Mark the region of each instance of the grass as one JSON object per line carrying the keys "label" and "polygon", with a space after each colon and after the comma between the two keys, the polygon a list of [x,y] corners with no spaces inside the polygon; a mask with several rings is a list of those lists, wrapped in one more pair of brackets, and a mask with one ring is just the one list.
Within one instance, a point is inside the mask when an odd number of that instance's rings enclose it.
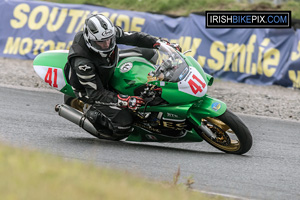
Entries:
{"label": "grass", "polygon": [[114,9],[131,10],[147,12],[154,12],[181,16],[185,16],[193,12],[203,12],[207,10],[292,10],[292,18],[296,19],[300,19],[300,1],[296,0],[285,2],[280,5],[275,5],[271,3],[273,1],[261,1],[253,4],[249,4],[246,0],[240,0],[240,4],[235,0],[187,0],[183,2],[182,0],[100,0],[43,0],[45,1],[61,3],[84,4],[90,4],[108,7]]}
{"label": "grass", "polygon": [[78,161],[66,161],[61,158],[46,154],[22,149],[18,149],[0,145],[0,175],[1,179],[0,184],[0,194],[1,200],[12,200],[16,199],[21,200],[39,200],[68,199],[77,200],[87,199],[91,200],[96,199],[106,200],[127,199],[135,200],[136,199],[150,200],[159,199],[167,200],[220,199],[225,199],[218,196],[209,196],[186,189],[194,182],[190,177],[187,181],[187,184],[178,184],[179,171],[175,174],[173,183],[154,183],[135,175],[125,172],[100,168],[92,164],[85,164]]}

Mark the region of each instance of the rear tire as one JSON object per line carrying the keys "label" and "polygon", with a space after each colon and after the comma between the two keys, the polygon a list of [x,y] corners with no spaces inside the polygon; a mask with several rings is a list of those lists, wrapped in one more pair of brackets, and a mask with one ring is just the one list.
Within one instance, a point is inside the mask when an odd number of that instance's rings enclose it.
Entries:
{"label": "rear tire", "polygon": [[200,136],[211,145],[220,150],[227,153],[236,154],[243,154],[249,151],[252,146],[252,138],[251,134],[249,130],[240,118],[230,111],[226,109],[225,113],[220,116],[213,118],[206,118],[202,119],[202,123],[201,127],[196,127],[195,129]]}

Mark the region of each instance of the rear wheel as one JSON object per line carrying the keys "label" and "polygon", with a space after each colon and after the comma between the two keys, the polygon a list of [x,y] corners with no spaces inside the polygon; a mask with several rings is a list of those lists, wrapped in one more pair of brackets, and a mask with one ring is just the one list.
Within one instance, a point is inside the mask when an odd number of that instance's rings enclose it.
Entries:
{"label": "rear wheel", "polygon": [[216,148],[227,153],[238,154],[243,154],[249,151],[252,145],[252,138],[251,134],[249,130],[239,117],[238,117],[233,113],[226,109],[225,113],[218,117],[214,118],[209,117],[202,119],[202,125],[196,128],[195,128],[197,132],[203,139]]}

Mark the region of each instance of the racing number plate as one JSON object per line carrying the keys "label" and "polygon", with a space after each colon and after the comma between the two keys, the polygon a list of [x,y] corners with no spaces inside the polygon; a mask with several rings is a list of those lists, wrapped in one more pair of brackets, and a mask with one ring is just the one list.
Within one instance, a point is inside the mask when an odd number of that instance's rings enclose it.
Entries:
{"label": "racing number plate", "polygon": [[198,97],[200,97],[204,96],[207,91],[207,85],[204,79],[201,75],[195,68],[191,67],[190,66],[190,71],[189,73],[182,81],[178,82],[178,90],[185,93]]}

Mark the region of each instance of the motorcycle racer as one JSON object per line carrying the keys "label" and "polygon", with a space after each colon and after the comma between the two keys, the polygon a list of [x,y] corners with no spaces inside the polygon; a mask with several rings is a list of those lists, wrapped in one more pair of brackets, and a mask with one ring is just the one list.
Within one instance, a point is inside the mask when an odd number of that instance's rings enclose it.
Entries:
{"label": "motorcycle racer", "polygon": [[[159,43],[156,37],[140,32],[126,32],[120,27],[114,26],[108,18],[100,14],[94,14],[88,16],[86,20],[82,31],[78,32],[75,36],[73,43],[69,50],[68,61],[65,67],[65,73],[69,83],[72,87],[77,98],[85,103],[92,105],[86,114],[87,118],[92,122],[97,129],[108,133],[112,133],[116,135],[125,135],[130,128],[133,121],[130,110],[135,110],[140,106],[144,104],[144,100],[141,97],[124,95],[113,92],[109,85],[109,81],[112,77],[115,68],[119,60],[119,50],[117,44],[124,44],[138,47],[127,50],[120,50],[120,53],[124,52],[128,55],[141,56],[150,61],[155,58],[155,52],[152,48],[159,48]],[[173,47],[181,50],[178,44]]]}

